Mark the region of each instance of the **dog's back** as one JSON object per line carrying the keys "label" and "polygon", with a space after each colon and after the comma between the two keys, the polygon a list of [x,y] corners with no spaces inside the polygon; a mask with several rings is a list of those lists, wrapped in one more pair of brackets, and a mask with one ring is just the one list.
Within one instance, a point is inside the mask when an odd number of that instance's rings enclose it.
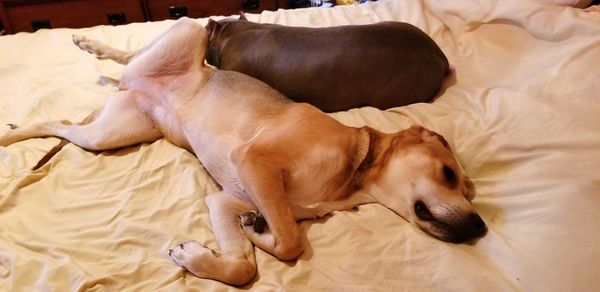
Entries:
{"label": "dog's back", "polygon": [[384,22],[368,25],[357,25],[321,28],[288,27],[271,24],[262,24],[241,20],[228,19],[220,22],[210,21],[207,27],[210,35],[207,62],[221,69],[234,70],[247,74],[265,82],[295,101],[310,103],[325,111],[336,111],[363,106],[372,106],[383,109],[419,102],[431,102],[449,69],[448,61],[442,51],[428,35],[410,24],[398,22]]}

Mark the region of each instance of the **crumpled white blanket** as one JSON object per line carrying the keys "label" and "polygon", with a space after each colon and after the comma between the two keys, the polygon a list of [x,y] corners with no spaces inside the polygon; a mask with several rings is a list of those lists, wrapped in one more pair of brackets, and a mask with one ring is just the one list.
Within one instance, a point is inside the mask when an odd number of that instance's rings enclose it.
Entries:
{"label": "crumpled white blanket", "polygon": [[[281,262],[261,250],[257,250],[258,276],[243,290],[272,291],[591,291],[600,287],[600,87],[600,8],[583,10],[544,1],[382,0],[373,3],[322,9],[303,9],[247,15],[253,21],[317,27],[394,20],[413,23],[429,34],[448,55],[453,71],[435,102],[381,111],[368,107],[332,115],[350,126],[368,125],[389,133],[419,123],[446,136],[466,172],[473,180],[479,193],[473,202],[489,228],[489,233],[475,244],[449,244],[431,238],[382,206],[370,204],[348,212],[337,212],[320,220],[300,222],[306,236],[306,251],[297,262]],[[29,169],[59,140],[48,138],[28,140],[0,149],[0,291],[221,291],[238,290],[215,281],[195,278],[171,262],[167,254],[170,246],[192,238],[216,247],[203,197],[219,189],[193,155],[165,141],[96,154],[69,145],[43,168],[32,173]],[[46,120],[80,120],[103,103],[115,90],[97,83],[100,75],[118,78],[123,66],[107,61],[99,61],[71,44],[71,33],[82,34],[122,49],[138,49],[174,22],[164,21],[115,27],[103,26],[79,30],[57,29],[0,37],[0,124],[13,123],[23,125]],[[578,0],[561,3],[583,6]]]}

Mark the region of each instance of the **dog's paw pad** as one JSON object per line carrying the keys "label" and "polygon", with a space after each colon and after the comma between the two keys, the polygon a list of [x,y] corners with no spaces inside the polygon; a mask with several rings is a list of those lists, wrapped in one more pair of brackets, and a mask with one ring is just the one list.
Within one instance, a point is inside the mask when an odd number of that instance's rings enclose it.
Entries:
{"label": "dog's paw pad", "polygon": [[255,224],[257,216],[257,213],[253,211],[251,211],[240,215],[241,224],[244,226],[251,226]]}
{"label": "dog's paw pad", "polygon": [[258,217],[257,217],[255,222],[254,224],[254,228],[253,228],[256,233],[262,234],[267,226],[267,223],[264,217],[260,216]]}

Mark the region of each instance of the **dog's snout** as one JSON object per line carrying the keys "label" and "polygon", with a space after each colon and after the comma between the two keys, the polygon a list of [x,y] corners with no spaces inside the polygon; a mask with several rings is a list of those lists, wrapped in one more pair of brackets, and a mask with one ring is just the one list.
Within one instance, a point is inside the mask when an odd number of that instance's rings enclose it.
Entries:
{"label": "dog's snout", "polygon": [[487,230],[487,228],[484,222],[480,216],[476,213],[471,213],[463,220],[462,224],[458,225],[454,237],[451,241],[456,243],[470,241],[483,236]]}
{"label": "dog's snout", "polygon": [[477,214],[472,212],[469,216],[470,222],[471,220],[472,230],[472,234],[471,232],[472,237],[479,237],[485,233],[486,229],[487,229],[485,224],[481,217]]}
{"label": "dog's snout", "polygon": [[444,240],[455,243],[467,242],[481,237],[486,233],[487,229],[485,222],[482,219],[477,213],[469,213],[458,225],[450,225],[448,237],[442,239]]}

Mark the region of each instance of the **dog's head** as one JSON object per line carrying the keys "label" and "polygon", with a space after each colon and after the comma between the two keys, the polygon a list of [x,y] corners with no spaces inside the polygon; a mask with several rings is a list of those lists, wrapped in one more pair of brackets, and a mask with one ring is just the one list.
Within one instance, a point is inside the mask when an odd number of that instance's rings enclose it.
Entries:
{"label": "dog's head", "polygon": [[207,60],[208,64],[218,67],[220,67],[220,52],[223,45],[227,42],[228,34],[232,33],[230,27],[233,26],[240,27],[240,23],[242,25],[250,23],[245,16],[244,12],[240,12],[239,18],[233,18],[231,17],[222,19],[217,21],[209,18],[207,25],[205,26],[209,39],[209,44],[208,49]]}
{"label": "dog's head", "polygon": [[366,178],[366,190],[380,203],[406,219],[417,227],[436,238],[451,242],[463,242],[482,236],[486,231],[486,225],[474,209],[471,202],[475,194],[474,186],[461,170],[447,142],[441,135],[419,126],[414,126],[406,130],[390,135],[383,135],[378,141],[374,151],[373,164]]}

